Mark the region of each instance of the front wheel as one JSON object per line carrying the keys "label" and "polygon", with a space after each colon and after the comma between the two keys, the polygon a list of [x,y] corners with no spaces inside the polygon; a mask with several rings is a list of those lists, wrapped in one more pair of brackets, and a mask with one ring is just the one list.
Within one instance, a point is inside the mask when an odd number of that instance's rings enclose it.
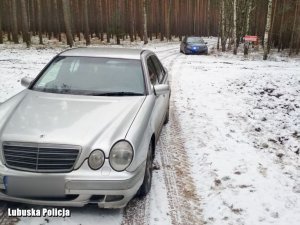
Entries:
{"label": "front wheel", "polygon": [[146,196],[149,192],[151,188],[152,180],[153,162],[153,155],[152,150],[153,152],[152,144],[152,140],[149,145],[146,162],[145,173],[143,182],[137,194],[138,197],[142,197]]}

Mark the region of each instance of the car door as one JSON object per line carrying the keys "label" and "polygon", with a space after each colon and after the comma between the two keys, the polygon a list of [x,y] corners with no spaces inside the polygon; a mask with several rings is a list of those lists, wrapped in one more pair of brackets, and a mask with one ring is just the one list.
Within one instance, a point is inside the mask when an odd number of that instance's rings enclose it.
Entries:
{"label": "car door", "polygon": [[[156,100],[154,112],[156,116],[155,117],[155,125],[157,133],[159,133],[162,127],[167,109],[169,97],[169,94],[163,94],[165,95],[156,96]],[[155,55],[151,55],[149,58],[151,61],[155,71],[156,75],[156,84],[166,84],[167,82],[166,72],[156,56]]]}
{"label": "car door", "polygon": [[[155,131],[155,135],[157,136],[159,132],[160,128],[160,124],[159,105],[159,96],[156,96],[155,98],[155,102],[154,107],[152,112],[151,121],[153,123]],[[148,70],[149,78],[150,81],[152,86],[155,86],[157,83],[158,85],[158,77],[157,72],[155,68],[154,64],[151,58],[151,56],[150,55],[147,59],[147,66]]]}

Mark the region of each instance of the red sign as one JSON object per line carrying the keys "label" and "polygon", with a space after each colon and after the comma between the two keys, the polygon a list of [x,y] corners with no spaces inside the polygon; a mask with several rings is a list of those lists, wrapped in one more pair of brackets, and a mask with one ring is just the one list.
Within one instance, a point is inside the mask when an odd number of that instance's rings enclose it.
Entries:
{"label": "red sign", "polygon": [[244,37],[244,40],[247,41],[253,42],[257,42],[258,38],[257,36],[250,36],[248,35]]}

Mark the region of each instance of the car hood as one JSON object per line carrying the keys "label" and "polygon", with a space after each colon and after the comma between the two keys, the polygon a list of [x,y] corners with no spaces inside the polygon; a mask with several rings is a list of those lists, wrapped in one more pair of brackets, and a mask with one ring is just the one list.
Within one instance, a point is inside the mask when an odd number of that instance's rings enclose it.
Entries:
{"label": "car hood", "polygon": [[20,99],[17,103],[11,104],[14,108],[0,125],[0,140],[5,141],[66,144],[78,145],[83,147],[92,146],[102,135],[112,140],[120,138],[125,138],[127,132],[139,109],[144,102],[145,96],[121,97],[109,97],[87,96],[67,95],[46,93],[27,90],[22,98],[16,97]]}

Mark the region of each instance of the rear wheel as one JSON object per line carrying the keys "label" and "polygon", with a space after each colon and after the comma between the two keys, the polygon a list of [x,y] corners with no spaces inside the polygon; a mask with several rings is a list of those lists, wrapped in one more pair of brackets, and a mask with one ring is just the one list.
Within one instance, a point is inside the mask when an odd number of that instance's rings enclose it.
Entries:
{"label": "rear wheel", "polygon": [[137,194],[138,197],[142,197],[146,196],[149,192],[151,188],[152,180],[153,162],[153,155],[152,140],[149,145],[146,162],[145,173],[143,182]]}

